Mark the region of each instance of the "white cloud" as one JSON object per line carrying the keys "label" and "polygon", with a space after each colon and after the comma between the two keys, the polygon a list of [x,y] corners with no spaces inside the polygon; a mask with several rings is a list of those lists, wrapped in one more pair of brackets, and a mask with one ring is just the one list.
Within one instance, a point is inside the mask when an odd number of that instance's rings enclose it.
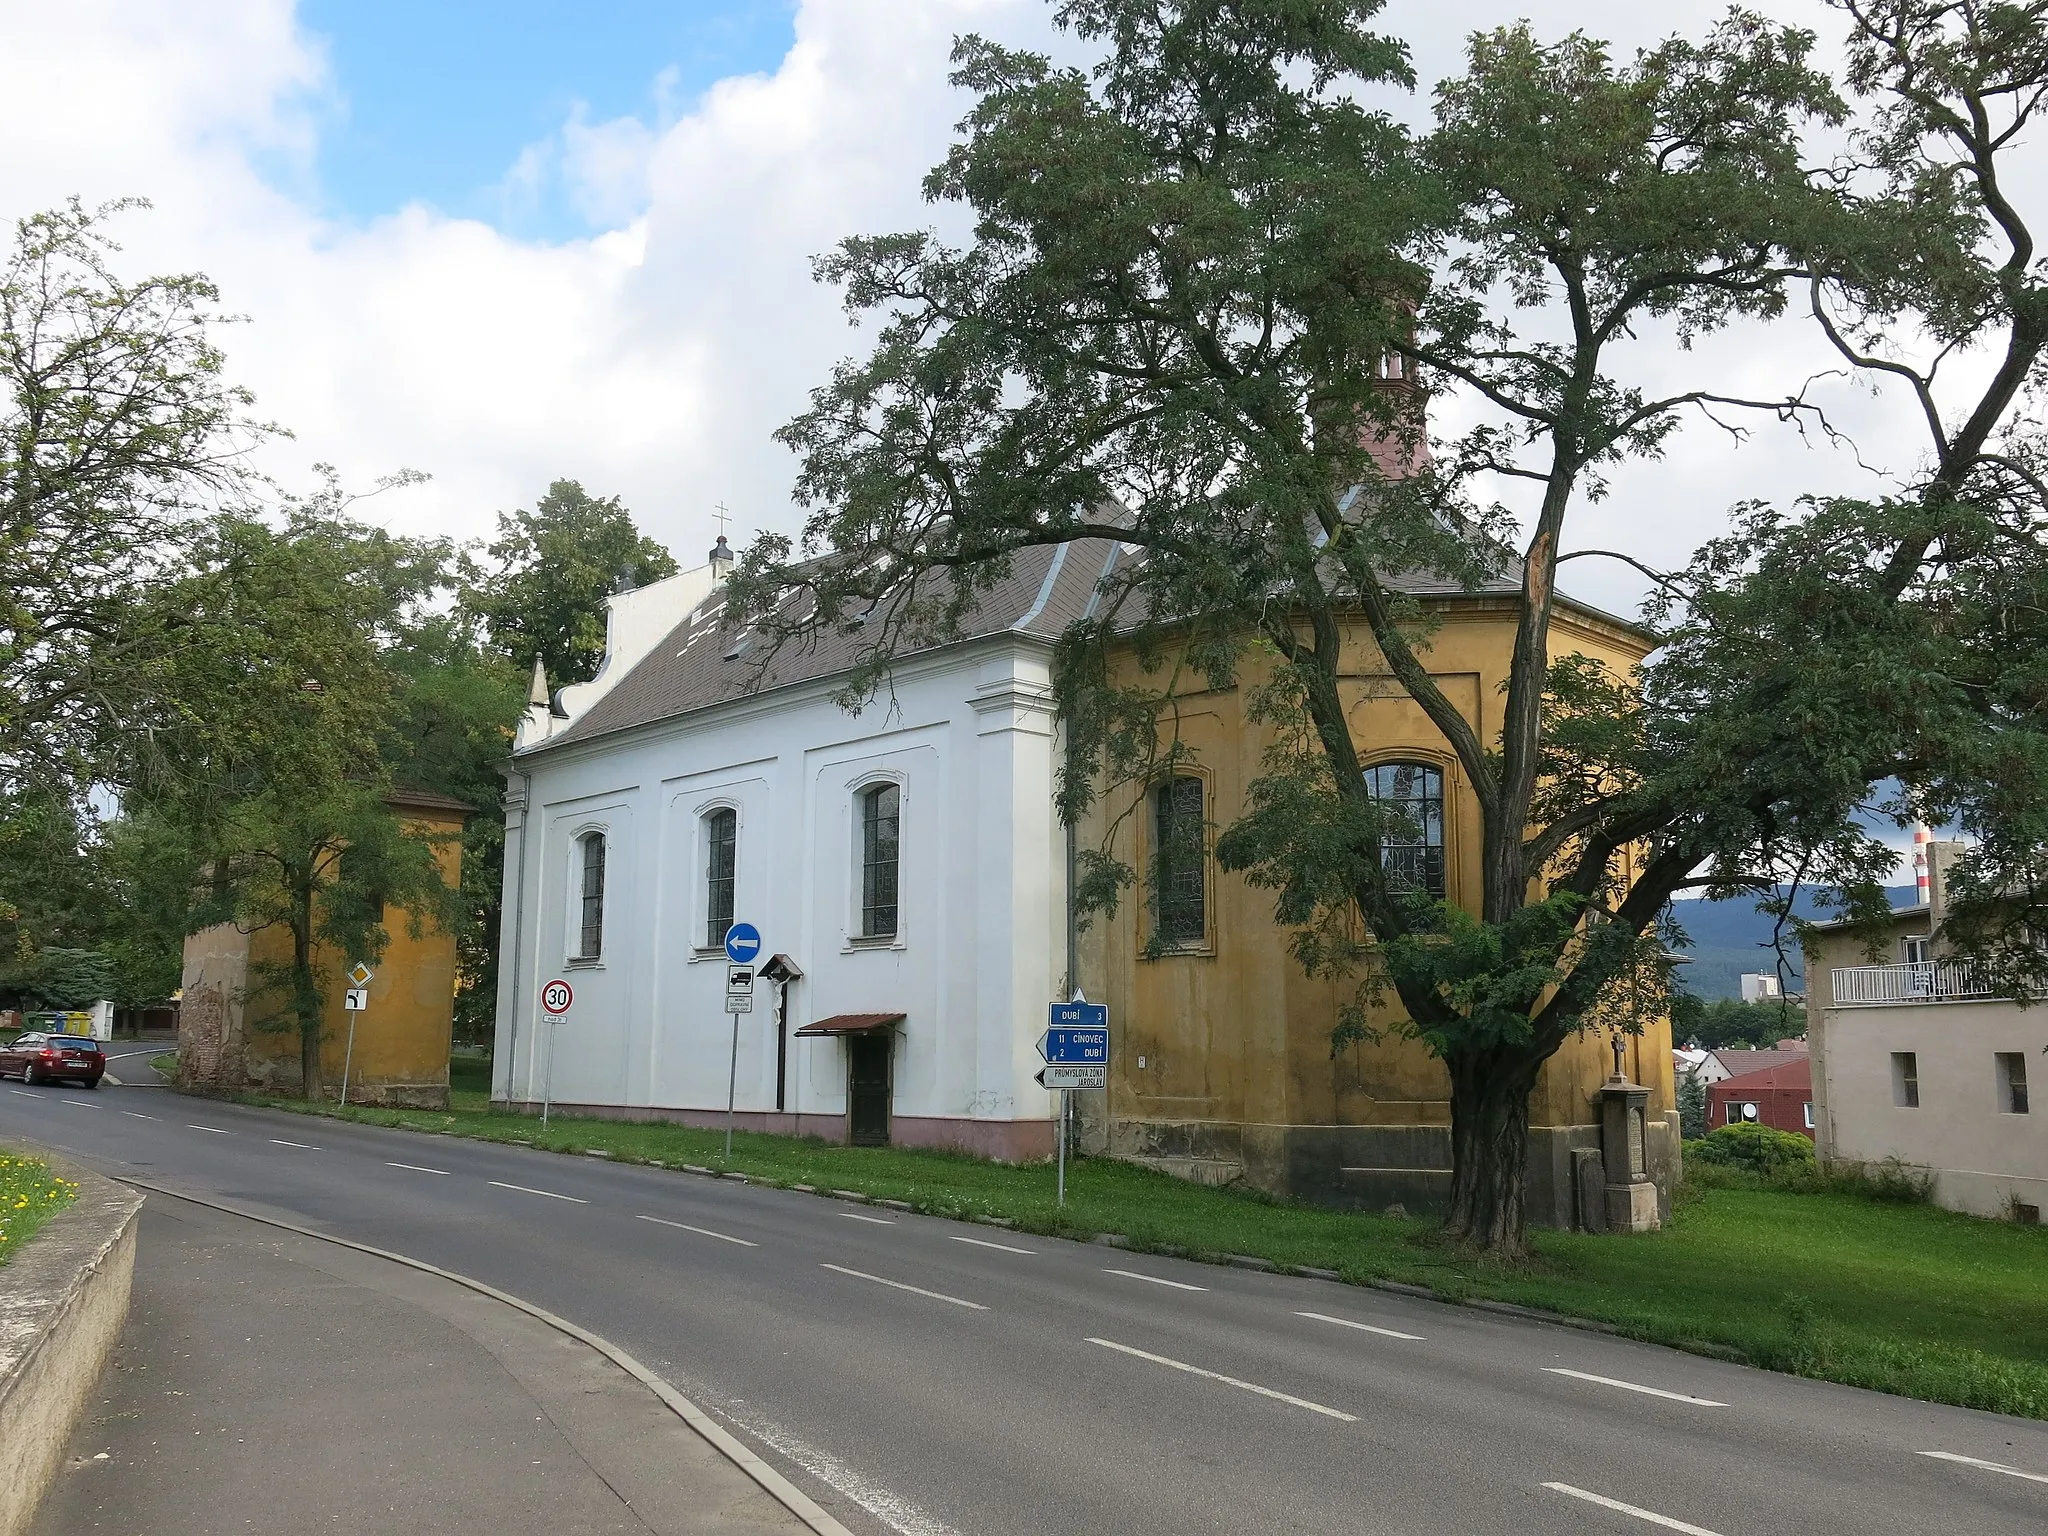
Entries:
{"label": "white cloud", "polygon": [[[0,98],[0,209],[21,214],[79,192],[89,200],[143,193],[158,209],[123,221],[133,271],[201,267],[253,322],[228,338],[234,367],[298,439],[270,454],[282,477],[327,459],[359,483],[404,465],[431,472],[433,484],[375,507],[394,526],[469,535],[488,531],[492,511],[529,501],[556,475],[622,494],[646,527],[691,561],[710,539],[713,503],[732,506],[739,534],[790,523],[791,457],[768,438],[854,343],[832,294],[811,283],[808,261],[847,233],[924,226],[944,217],[917,190],[965,107],[945,82],[952,36],[968,29],[1029,41],[1049,36],[1042,0],[803,0],[791,50],[773,73],[724,79],[685,110],[657,80],[658,119],[591,122],[580,108],[542,144],[507,147],[506,222],[556,178],[596,234],[548,244],[414,206],[361,226],[321,217],[311,169],[320,131],[336,120],[342,88],[284,0],[77,0],[41,7],[10,0],[0,12],[11,86]],[[1771,429],[1739,454],[1716,432],[1689,431],[1663,463],[1629,471],[1575,537],[1676,562],[1738,494],[1778,495],[1854,477],[1843,456]],[[1529,8],[1546,31],[1579,26],[1630,46],[1714,19],[1720,0],[1685,0],[1655,9],[1604,1],[1503,8],[1496,0],[1393,0],[1382,22],[1411,35],[1425,82],[1455,68],[1462,35]],[[1821,357],[1809,340],[1789,333],[1760,348],[1752,336],[1708,348],[1730,387],[1776,390]],[[1634,578],[1579,563],[1571,585],[1619,606],[1638,589]]]}

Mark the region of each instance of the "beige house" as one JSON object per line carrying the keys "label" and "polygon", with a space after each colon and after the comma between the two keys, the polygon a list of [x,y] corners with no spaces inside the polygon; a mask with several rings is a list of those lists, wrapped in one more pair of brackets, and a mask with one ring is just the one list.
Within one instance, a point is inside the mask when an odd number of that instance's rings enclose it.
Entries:
{"label": "beige house", "polygon": [[2030,1102],[2029,1083],[2048,1076],[2048,1002],[2025,1008],[1989,993],[1966,964],[1942,955],[1943,872],[1961,854],[1961,843],[1932,844],[1928,902],[1895,912],[1883,951],[1873,956],[1866,940],[1832,926],[1820,929],[1809,946],[1807,1003],[1818,1155],[1822,1161],[1869,1165],[1896,1163],[1931,1178],[1937,1203],[1973,1214],[2039,1223],[2048,1199],[2048,1101],[2038,1111]]}

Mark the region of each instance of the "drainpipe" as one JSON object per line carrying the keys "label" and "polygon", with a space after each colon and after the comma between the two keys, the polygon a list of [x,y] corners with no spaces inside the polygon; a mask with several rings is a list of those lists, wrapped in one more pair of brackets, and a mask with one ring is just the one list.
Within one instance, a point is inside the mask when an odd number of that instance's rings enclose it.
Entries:
{"label": "drainpipe", "polygon": [[[511,961],[512,967],[508,1038],[508,1098],[512,1085],[511,1071],[516,1071],[517,1039],[520,1021],[519,1006],[523,940],[523,917],[525,893],[524,874],[529,833],[531,780],[529,772],[508,767],[507,778],[517,775],[521,781],[520,813],[521,817],[520,839],[513,896]],[[528,1076],[528,1100],[532,1097],[532,1071],[530,1062]],[[500,980],[503,985],[503,970],[507,956],[500,954]]]}

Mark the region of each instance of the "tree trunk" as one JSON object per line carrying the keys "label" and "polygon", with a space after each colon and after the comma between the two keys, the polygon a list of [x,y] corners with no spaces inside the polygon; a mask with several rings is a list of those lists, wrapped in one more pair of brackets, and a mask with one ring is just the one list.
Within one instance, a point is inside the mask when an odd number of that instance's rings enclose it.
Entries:
{"label": "tree trunk", "polygon": [[1529,1052],[1504,1049],[1446,1057],[1452,1084],[1453,1179],[1446,1231],[1453,1238],[1499,1256],[1518,1257],[1525,1253],[1525,1182],[1528,1136],[1528,1101],[1541,1060]]}
{"label": "tree trunk", "polygon": [[312,895],[310,889],[301,892],[293,924],[292,1001],[300,1035],[302,1095],[309,1103],[324,1097],[322,1062],[322,1018],[321,1000],[312,965]]}

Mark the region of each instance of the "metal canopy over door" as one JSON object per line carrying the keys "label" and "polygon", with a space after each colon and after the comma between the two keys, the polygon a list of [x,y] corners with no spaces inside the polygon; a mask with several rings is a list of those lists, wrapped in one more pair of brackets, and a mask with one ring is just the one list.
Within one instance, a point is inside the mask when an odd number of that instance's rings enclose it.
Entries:
{"label": "metal canopy over door", "polygon": [[880,1146],[890,1143],[891,1075],[893,1033],[885,1028],[847,1034],[849,1139],[853,1145]]}

